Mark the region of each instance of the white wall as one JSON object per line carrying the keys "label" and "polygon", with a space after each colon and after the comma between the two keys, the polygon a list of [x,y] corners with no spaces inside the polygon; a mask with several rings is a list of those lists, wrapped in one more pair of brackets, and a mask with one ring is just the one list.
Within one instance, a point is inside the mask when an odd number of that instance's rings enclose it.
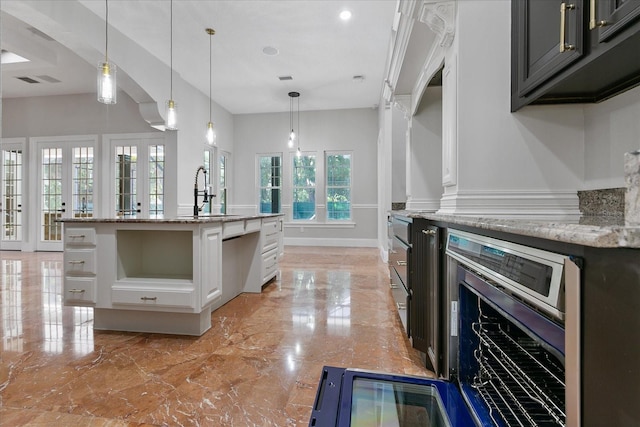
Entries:
{"label": "white wall", "polygon": [[[405,116],[404,112],[400,111],[396,106],[391,107],[392,115],[392,122],[391,126],[392,140],[392,164],[391,168],[392,174],[391,180],[392,184],[391,191],[391,201],[405,203],[407,198],[406,173],[406,139],[408,124],[408,120]],[[389,205],[387,209],[392,208]]]}
{"label": "white wall", "polygon": [[[377,246],[377,171],[378,111],[373,109],[351,109],[343,110],[301,112],[299,129],[300,147],[303,152],[315,152],[317,160],[317,181],[316,185],[317,221],[311,224],[291,222],[291,156],[296,152],[287,148],[289,113],[256,114],[235,116],[235,147],[231,186],[231,191],[234,195],[233,209],[238,212],[251,213],[257,212],[256,153],[283,153],[284,184],[282,202],[286,220],[285,243],[293,244]],[[353,225],[328,224],[325,220],[325,197],[323,181],[324,173],[324,153],[328,150],[351,150],[353,154],[352,199]]]}
{"label": "white wall", "polygon": [[585,177],[582,189],[587,190],[624,187],[623,153],[640,149],[640,86],[603,102],[598,104],[586,105],[584,109],[585,119]]}
{"label": "white wall", "polygon": [[410,196],[407,202],[407,209],[412,210],[431,211],[436,212],[439,208],[443,191],[442,178],[442,87],[429,87],[425,91],[417,110],[411,121],[411,134],[409,163],[408,167],[410,171]]}
{"label": "white wall", "polygon": [[457,183],[446,191],[447,195],[442,201],[445,206],[441,213],[501,216],[564,217],[577,217],[577,190],[581,185],[584,174],[584,115],[581,106],[551,106],[527,107],[516,113],[510,113],[510,5],[509,1],[459,1],[457,5],[456,33],[453,46],[447,52],[445,62],[456,61],[454,87],[445,88],[445,93],[450,93],[457,107],[455,125],[457,149]]}

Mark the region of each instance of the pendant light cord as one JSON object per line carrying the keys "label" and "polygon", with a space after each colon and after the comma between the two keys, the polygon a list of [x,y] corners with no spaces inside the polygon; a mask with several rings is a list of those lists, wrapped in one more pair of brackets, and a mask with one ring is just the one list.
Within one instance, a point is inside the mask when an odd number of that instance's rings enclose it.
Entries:
{"label": "pendant light cord", "polygon": [[173,5],[173,0],[171,0],[170,3],[170,74],[170,100],[173,100],[172,91],[172,84],[173,66],[172,68],[173,60]]}
{"label": "pendant light cord", "polygon": [[105,0],[105,9],[106,13],[105,20],[105,62],[108,63],[108,17],[109,15],[108,0]]}
{"label": "pendant light cord", "polygon": [[210,84],[209,92],[210,102],[209,109],[210,123],[211,121],[212,98],[211,100],[212,93],[212,45],[212,35],[213,34],[209,33],[210,39]]}

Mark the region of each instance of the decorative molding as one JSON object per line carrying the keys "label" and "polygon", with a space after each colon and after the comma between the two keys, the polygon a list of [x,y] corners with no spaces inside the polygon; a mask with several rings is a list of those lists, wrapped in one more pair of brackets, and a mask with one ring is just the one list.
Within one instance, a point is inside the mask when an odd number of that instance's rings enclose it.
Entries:
{"label": "decorative molding", "polygon": [[412,115],[411,106],[411,95],[394,95],[393,98],[393,104],[396,109],[403,113],[405,120],[410,120]]}
{"label": "decorative molding", "polygon": [[318,246],[357,247],[363,247],[378,248],[378,239],[364,239],[342,238],[300,238],[284,237],[284,245],[303,246]]}
{"label": "decorative molding", "polygon": [[140,102],[138,105],[139,111],[143,119],[153,128],[161,131],[165,131],[165,120],[161,115],[158,108],[158,103],[154,101],[150,102]]}
{"label": "decorative molding", "polygon": [[440,199],[407,199],[405,210],[411,211],[432,212],[436,212],[440,207]]}
{"label": "decorative molding", "polygon": [[413,26],[415,22],[416,0],[401,0],[398,4],[398,8],[394,22],[395,31],[389,49],[389,63],[386,71],[383,90],[383,96],[387,103],[391,101],[402,67],[409,42]]}
{"label": "decorative molding", "polygon": [[457,106],[457,56],[453,55],[443,70],[442,103],[442,115],[443,119],[442,134],[442,183],[444,187],[449,187],[457,185],[458,139],[457,131],[458,127]]}
{"label": "decorative molding", "polygon": [[445,215],[456,215],[507,218],[526,218],[550,220],[576,220],[582,216],[578,206],[579,202],[576,191],[551,191],[521,190],[519,191],[466,191],[443,195],[440,202],[440,209],[435,213]]}
{"label": "decorative molding", "polygon": [[455,1],[445,1],[445,2],[429,0],[425,0],[421,5],[418,15],[418,20],[426,24],[432,31],[438,35],[438,45],[444,48],[451,46],[455,35]]}

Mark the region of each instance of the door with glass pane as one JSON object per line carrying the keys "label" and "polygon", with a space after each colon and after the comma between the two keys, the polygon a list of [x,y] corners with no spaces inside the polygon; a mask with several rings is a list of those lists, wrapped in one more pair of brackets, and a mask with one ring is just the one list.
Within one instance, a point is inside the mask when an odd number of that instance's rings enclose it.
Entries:
{"label": "door with glass pane", "polygon": [[112,140],[112,169],[114,173],[113,204],[114,213],[116,217],[131,218],[161,218],[164,214],[164,184],[165,162],[165,145],[158,139],[136,139]]}
{"label": "door with glass pane", "polygon": [[36,248],[41,250],[62,251],[62,235],[63,225],[59,220],[66,218],[89,218],[94,216],[95,207],[94,202],[94,161],[95,139],[85,140],[40,142],[37,147],[39,164],[38,185],[39,190],[38,211],[38,226]]}
{"label": "door with glass pane", "polygon": [[22,247],[23,235],[23,211],[22,207],[23,197],[23,174],[24,160],[22,144],[18,143],[9,143],[3,142],[2,146],[0,171],[1,175],[0,202],[1,209],[0,210],[2,216],[0,228],[0,249],[5,250],[20,250]]}

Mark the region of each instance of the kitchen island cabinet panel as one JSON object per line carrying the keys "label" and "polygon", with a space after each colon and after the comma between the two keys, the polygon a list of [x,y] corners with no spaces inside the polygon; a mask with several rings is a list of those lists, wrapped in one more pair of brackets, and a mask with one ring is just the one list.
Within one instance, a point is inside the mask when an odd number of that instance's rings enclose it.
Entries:
{"label": "kitchen island cabinet panel", "polygon": [[265,282],[278,274],[278,218],[268,216],[160,219],[65,219],[65,305],[94,307],[94,328],[100,330],[117,330],[174,334],[201,335],[211,327],[211,312],[243,292],[260,292]]}

